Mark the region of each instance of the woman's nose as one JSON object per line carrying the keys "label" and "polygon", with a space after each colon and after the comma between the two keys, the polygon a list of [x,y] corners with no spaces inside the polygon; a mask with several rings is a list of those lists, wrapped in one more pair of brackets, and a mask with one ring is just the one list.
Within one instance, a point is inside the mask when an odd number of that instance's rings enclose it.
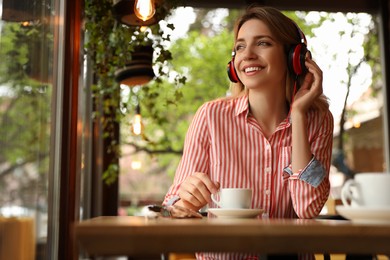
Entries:
{"label": "woman's nose", "polygon": [[243,60],[251,60],[256,58],[257,56],[255,52],[254,52],[252,48],[246,48],[243,53]]}

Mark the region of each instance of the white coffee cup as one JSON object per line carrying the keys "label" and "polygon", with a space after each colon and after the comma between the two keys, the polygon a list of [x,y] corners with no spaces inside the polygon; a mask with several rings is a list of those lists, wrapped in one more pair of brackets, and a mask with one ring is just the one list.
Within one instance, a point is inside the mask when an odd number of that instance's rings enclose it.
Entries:
{"label": "white coffee cup", "polygon": [[354,179],[350,179],[346,181],[342,188],[341,193],[341,197],[342,201],[345,206],[360,207],[386,207],[390,208],[390,173],[381,173],[378,172],[374,173],[359,173],[354,176]]}
{"label": "white coffee cup", "polygon": [[252,189],[246,188],[222,188],[217,192],[219,193],[213,194],[211,195],[212,201],[216,204],[221,208],[238,209],[246,209],[251,208],[252,200]]}

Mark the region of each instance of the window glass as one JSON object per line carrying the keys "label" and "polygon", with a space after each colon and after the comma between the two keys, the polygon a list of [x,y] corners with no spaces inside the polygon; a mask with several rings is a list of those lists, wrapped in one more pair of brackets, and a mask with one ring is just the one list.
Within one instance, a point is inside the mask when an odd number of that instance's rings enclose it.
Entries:
{"label": "window glass", "polygon": [[[0,4],[0,121],[0,217],[4,220],[29,220],[33,223],[34,231],[32,239],[37,245],[36,252],[37,256],[44,254],[48,227],[48,189],[51,128],[52,99],[53,87],[54,23],[54,1],[2,0]],[[18,240],[21,244],[23,239],[31,239],[26,237]],[[14,244],[18,249],[22,245]],[[31,259],[24,255],[24,259]],[[18,252],[22,250],[14,249]]]}

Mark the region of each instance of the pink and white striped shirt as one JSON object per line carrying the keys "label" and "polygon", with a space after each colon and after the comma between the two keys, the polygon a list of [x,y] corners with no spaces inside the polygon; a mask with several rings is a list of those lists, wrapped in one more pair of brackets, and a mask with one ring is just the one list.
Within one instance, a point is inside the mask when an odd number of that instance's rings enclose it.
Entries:
{"label": "pink and white striped shirt", "polygon": [[[164,204],[177,195],[180,185],[188,176],[196,172],[208,173],[212,181],[218,181],[222,187],[247,187],[253,189],[252,208],[262,208],[270,218],[312,218],[317,216],[328,198],[330,187],[328,176],[330,167],[333,136],[333,117],[329,110],[322,112],[315,110],[310,110],[307,115],[308,119],[308,134],[313,158],[309,164],[298,173],[292,173],[289,167],[291,163],[291,143],[292,139],[291,124],[288,120],[283,121],[268,139],[263,135],[261,127],[249,112],[248,96],[244,95],[233,99],[224,99],[207,102],[198,109],[188,130],[184,146],[184,153],[177,169],[173,184],[166,195]],[[217,205],[209,205],[210,208]]]}

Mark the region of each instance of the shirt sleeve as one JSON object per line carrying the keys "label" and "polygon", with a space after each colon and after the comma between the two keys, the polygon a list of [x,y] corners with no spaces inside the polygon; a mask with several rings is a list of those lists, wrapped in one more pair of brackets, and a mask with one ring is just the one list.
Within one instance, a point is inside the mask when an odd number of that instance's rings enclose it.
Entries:
{"label": "shirt sleeve", "polygon": [[298,179],[307,183],[316,188],[320,185],[324,178],[326,177],[327,173],[326,169],[323,166],[320,161],[319,161],[313,156],[308,165],[303,169],[302,169],[295,173],[293,173],[291,168],[291,164],[283,170],[290,175],[290,180]]}
{"label": "shirt sleeve", "polygon": [[289,183],[292,201],[295,212],[299,218],[312,218],[317,217],[327,200],[330,192],[329,174],[331,161],[333,138],[333,130],[334,124],[333,117],[330,111],[326,111],[321,118],[318,113],[310,118],[309,135],[310,143],[313,155],[311,160],[306,167],[295,173],[291,172],[291,167],[286,167],[285,172],[289,174]]}
{"label": "shirt sleeve", "polygon": [[176,171],[173,183],[164,198],[163,204],[171,203],[178,198],[178,191],[182,182],[190,175],[196,172],[200,172],[209,173],[209,151],[210,141],[207,120],[208,120],[207,113],[207,103],[198,109],[191,123],[187,132],[184,144],[183,156],[182,157]]}

